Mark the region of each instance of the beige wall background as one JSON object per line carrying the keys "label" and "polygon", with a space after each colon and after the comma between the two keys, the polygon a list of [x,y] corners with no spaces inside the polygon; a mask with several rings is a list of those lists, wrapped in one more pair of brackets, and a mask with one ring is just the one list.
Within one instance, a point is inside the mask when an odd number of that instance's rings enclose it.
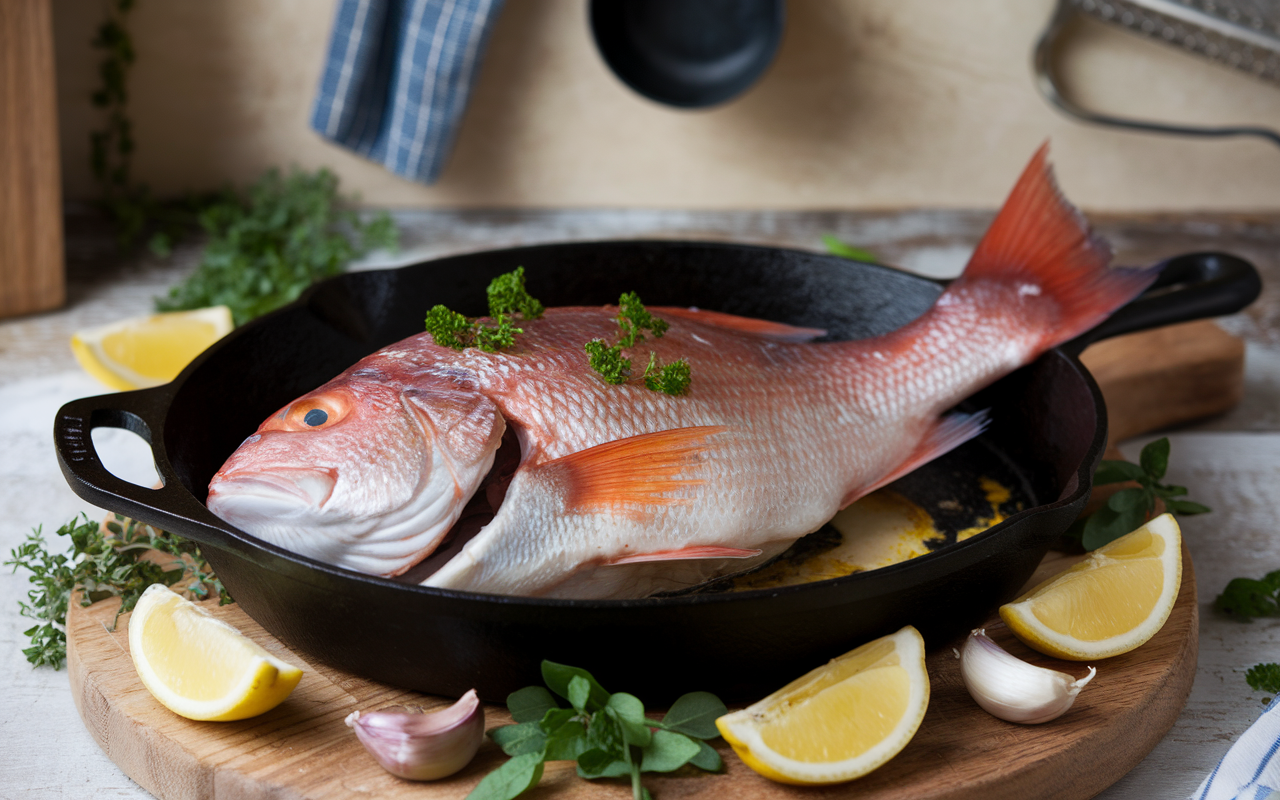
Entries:
{"label": "beige wall background", "polygon": [[[1050,0],[791,0],[782,48],[765,77],[740,98],[710,110],[681,111],[636,96],[609,72],[590,41],[585,0],[508,0],[496,25],[451,161],[433,187],[405,181],[318,137],[307,124],[333,16],[334,0],[140,0],[130,19],[138,59],[131,78],[131,112],[136,128],[135,177],[161,195],[249,182],[270,166],[330,167],[366,205],[401,207],[630,207],[709,209],[877,209],[911,207],[991,207],[998,204],[1035,148],[1048,138],[1065,193],[1085,208],[1102,211],[1280,210],[1280,147],[1253,138],[1204,141],[1130,133],[1079,125],[1050,108],[1033,88],[1030,49],[1053,9]],[[1063,70],[1076,97],[1090,107],[1152,118],[1207,124],[1248,123],[1280,128],[1280,87],[1101,24],[1083,21],[1073,26],[1063,54]],[[54,0],[64,190],[68,199],[92,199],[96,191],[88,164],[88,135],[100,119],[87,98],[97,83],[98,54],[88,45],[105,11],[101,0]]]}

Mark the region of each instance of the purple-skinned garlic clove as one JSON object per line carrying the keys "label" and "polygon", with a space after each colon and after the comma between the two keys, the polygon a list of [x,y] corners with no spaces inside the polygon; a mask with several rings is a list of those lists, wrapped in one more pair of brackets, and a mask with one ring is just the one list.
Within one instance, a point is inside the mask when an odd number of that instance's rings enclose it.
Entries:
{"label": "purple-skinned garlic clove", "polygon": [[399,777],[411,780],[434,780],[454,774],[467,765],[477,752],[484,735],[484,713],[475,691],[471,690],[450,707],[430,713],[404,710],[386,710],[371,712],[354,711],[344,720],[354,731],[365,748],[386,770]]}

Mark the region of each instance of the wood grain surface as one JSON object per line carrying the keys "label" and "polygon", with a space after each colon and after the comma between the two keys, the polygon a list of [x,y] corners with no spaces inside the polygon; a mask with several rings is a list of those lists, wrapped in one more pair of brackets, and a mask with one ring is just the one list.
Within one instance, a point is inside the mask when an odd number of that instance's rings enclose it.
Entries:
{"label": "wood grain surface", "polygon": [[65,299],[65,273],[63,259],[61,195],[51,6],[49,0],[6,0],[0,4],[0,318],[59,307]]}
{"label": "wood grain surface", "polygon": [[[342,721],[350,712],[399,705],[441,707],[449,701],[369,682],[289,651],[234,605],[205,607],[278,656],[304,668],[304,678],[289,699],[271,712],[250,720],[222,723],[188,721],[163,708],[138,681],[128,652],[127,615],[110,631],[119,601],[104,601],[83,609],[74,600],[68,617],[68,665],[73,697],[91,735],[124,773],[161,800],[322,800],[354,797],[460,799],[506,757],[487,739],[474,761],[457,776],[427,784],[396,779],[376,765]],[[918,734],[894,760],[853,784],[801,789],[773,783],[748,770],[721,739],[714,741],[728,768],[722,776],[687,767],[668,776],[645,775],[645,783],[660,798],[741,798],[763,800],[856,796],[870,800],[1018,800],[1032,796],[1065,800],[1090,798],[1136,766],[1173,724],[1190,691],[1196,668],[1198,617],[1193,567],[1184,547],[1183,581],[1175,608],[1162,630],[1139,650],[1098,663],[1098,674],[1065,716],[1041,726],[1020,726],[991,717],[974,703],[963,686],[952,642],[933,642],[926,661],[932,688],[929,708]],[[630,785],[620,781],[586,781],[575,777],[572,762],[553,762],[532,798],[628,797]],[[1049,659],[1021,646],[993,614],[987,632],[1010,651],[1030,661],[1082,676],[1086,665]],[[1074,559],[1051,553],[1032,582],[1067,567]],[[487,729],[511,722],[504,707],[485,708]]]}

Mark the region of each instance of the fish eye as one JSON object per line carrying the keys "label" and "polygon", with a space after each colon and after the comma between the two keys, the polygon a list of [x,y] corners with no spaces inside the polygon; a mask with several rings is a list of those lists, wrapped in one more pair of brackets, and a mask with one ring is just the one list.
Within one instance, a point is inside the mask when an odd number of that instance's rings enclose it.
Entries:
{"label": "fish eye", "polygon": [[328,412],[318,408],[313,408],[306,413],[303,419],[304,423],[311,427],[316,427],[322,425],[328,421]]}

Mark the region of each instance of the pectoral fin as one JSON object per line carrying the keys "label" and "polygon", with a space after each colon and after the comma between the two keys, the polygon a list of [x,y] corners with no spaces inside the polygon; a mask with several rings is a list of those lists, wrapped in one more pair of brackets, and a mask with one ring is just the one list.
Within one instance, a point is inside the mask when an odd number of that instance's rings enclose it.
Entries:
{"label": "pectoral fin", "polygon": [[565,513],[585,513],[609,511],[631,518],[641,518],[652,511],[654,506],[666,506],[693,502],[693,489],[705,483],[702,464],[708,456],[708,439],[729,430],[721,426],[700,426],[644,434],[598,445],[546,463],[537,468],[544,478],[561,487]]}
{"label": "pectoral fin", "polygon": [[679,549],[660,551],[651,553],[620,556],[606,561],[606,565],[616,565],[646,562],[679,560],[725,558],[742,559],[751,558],[761,555],[763,551],[759,549],[748,549],[714,546],[691,546]]}
{"label": "pectoral fin", "polygon": [[862,497],[900,478],[921,466],[943,455],[982,433],[990,422],[989,411],[984,410],[973,414],[955,412],[939,419],[920,441],[910,455],[892,471],[872,483],[858,486],[851,490],[841,502],[841,509]]}

